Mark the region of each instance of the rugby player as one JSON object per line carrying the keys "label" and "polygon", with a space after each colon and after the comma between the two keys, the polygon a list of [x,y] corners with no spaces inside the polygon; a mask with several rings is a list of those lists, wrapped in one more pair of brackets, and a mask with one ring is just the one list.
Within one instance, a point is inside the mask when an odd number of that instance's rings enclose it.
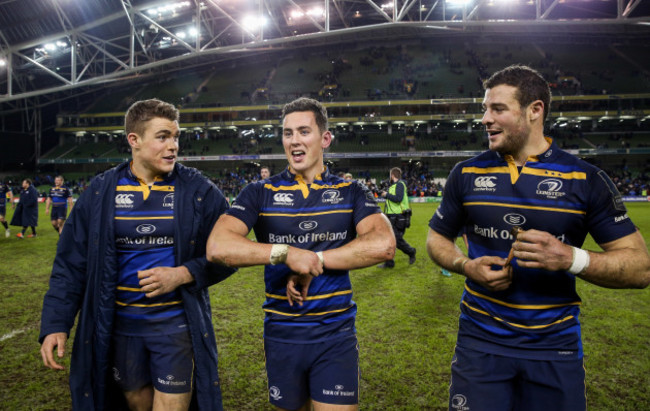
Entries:
{"label": "rugby player", "polygon": [[[585,374],[579,317],[581,300],[576,292],[577,279],[610,288],[644,288],[650,281],[650,258],[643,238],[628,216],[620,195],[609,177],[596,167],[560,149],[552,139],[544,135],[543,126],[549,112],[551,95],[549,85],[539,73],[529,67],[516,65],[503,69],[485,81],[484,112],[482,120],[488,136],[489,150],[454,167],[446,184],[442,203],[431,219],[427,243],[428,254],[442,267],[466,276],[455,355],[452,362],[449,409],[488,410],[586,410]],[[467,235],[469,256],[463,255],[453,242],[461,230]],[[580,248],[589,232],[603,251],[588,251]]]}
{"label": "rugby player", "polygon": [[132,159],[97,176],[79,198],[61,235],[48,289],[44,299],[40,335],[41,353],[45,366],[57,370],[64,369],[52,356],[55,348],[59,359],[63,357],[69,332],[79,314],[71,362],[70,383],[73,409],[96,410],[122,409],[125,402],[130,409],[183,410],[189,408],[191,399],[200,409],[221,410],[222,405],[217,366],[217,354],[207,287],[229,276],[234,270],[207,262],[205,255],[206,242],[212,226],[227,207],[226,200],[217,187],[196,170],[176,163],[179,144],[178,110],[172,105],[155,99],[134,102],[125,115],[126,137],[132,152]]}
{"label": "rugby player", "polygon": [[9,227],[5,218],[6,212],[6,204],[8,200],[14,209],[15,205],[13,202],[13,194],[11,189],[6,183],[2,182],[0,185],[0,222],[5,229],[5,237],[9,238],[11,234]]}
{"label": "rugby player", "polygon": [[[220,217],[209,238],[207,254],[209,260],[234,267],[265,265],[266,300],[263,307],[265,313],[264,338],[270,403],[281,409],[298,410],[358,410],[359,383],[358,348],[355,327],[356,305],[352,299],[349,270],[370,266],[394,258],[395,240],[389,223],[364,185],[335,176],[324,165],[323,152],[331,143],[332,137],[327,125],[327,111],[318,101],[300,97],[283,107],[283,145],[289,165],[284,171],[267,179],[246,186],[227,213]],[[258,241],[252,241],[246,237],[252,228]]]}
{"label": "rugby player", "polygon": [[55,185],[50,190],[49,196],[46,201],[45,215],[48,215],[50,211],[50,206],[52,211],[50,220],[54,230],[60,234],[67,216],[68,204],[72,209],[73,200],[71,192],[68,188],[63,186],[64,179],[60,175],[55,177]]}

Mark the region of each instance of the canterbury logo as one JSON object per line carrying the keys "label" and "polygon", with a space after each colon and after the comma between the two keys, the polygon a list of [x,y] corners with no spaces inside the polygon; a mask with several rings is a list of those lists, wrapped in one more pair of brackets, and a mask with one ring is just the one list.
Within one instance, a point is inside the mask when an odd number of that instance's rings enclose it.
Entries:
{"label": "canterbury logo", "polygon": [[133,203],[132,197],[135,196],[132,194],[117,194],[115,198],[115,204],[118,205],[132,205]]}
{"label": "canterbury logo", "polygon": [[278,193],[273,196],[274,201],[280,203],[292,203],[293,201],[293,194],[287,193]]}
{"label": "canterbury logo", "polygon": [[491,177],[479,177],[475,179],[474,184],[476,187],[483,188],[492,188],[496,186],[496,185],[492,180],[498,178],[494,176],[489,176]]}

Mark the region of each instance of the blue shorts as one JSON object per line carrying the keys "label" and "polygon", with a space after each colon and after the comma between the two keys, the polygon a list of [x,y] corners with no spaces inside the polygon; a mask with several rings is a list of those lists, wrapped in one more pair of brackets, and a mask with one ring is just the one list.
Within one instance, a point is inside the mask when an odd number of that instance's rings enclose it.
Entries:
{"label": "blue shorts", "polygon": [[0,216],[4,217],[6,214],[6,206],[4,205],[0,205]]}
{"label": "blue shorts", "polygon": [[67,216],[67,207],[63,206],[54,206],[51,208],[50,217],[51,221],[58,220],[65,220]]}
{"label": "blue shorts", "polygon": [[551,410],[557,411],[566,410],[577,411],[586,410],[585,373],[582,359],[563,361],[550,361],[523,359],[478,352],[457,346],[452,363],[449,405],[449,410],[493,411],[504,410],[546,411]]}
{"label": "blue shorts", "polygon": [[141,337],[114,335],[112,342],[112,364],[113,378],[123,391],[132,391],[140,389],[148,385],[153,385],[156,390],[165,393],[177,394],[191,392],[193,388],[192,380],[194,367],[193,351],[189,332],[183,332],[166,335]]}
{"label": "blue shorts", "polygon": [[353,405],[358,404],[359,372],[358,362],[359,356],[358,344],[356,334],[341,339],[331,340],[318,343],[300,344],[282,343],[268,340],[264,341],[269,392],[269,400],[273,405],[285,409],[297,409],[304,405],[309,398],[327,404],[336,404]]}

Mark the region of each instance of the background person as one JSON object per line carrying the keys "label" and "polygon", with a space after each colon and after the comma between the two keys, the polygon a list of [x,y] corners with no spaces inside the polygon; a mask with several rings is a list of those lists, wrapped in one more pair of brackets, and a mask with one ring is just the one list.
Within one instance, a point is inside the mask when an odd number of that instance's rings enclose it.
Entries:
{"label": "background person", "polygon": [[[650,259],[644,240],[628,217],[620,195],[606,174],[594,166],[560,149],[553,140],[543,135],[543,123],[549,112],[550,87],[538,72],[526,66],[511,66],[496,73],[485,82],[484,113],[482,121],[488,134],[489,151],[457,164],[450,173],[441,205],[431,219],[427,248],[432,259],[442,267],[467,276],[460,307],[461,311],[456,349],[452,364],[449,409],[462,406],[472,410],[586,410],[584,365],[579,317],[581,300],[576,292],[576,277],[600,286],[614,288],[643,288],[650,282]],[[468,240],[469,258],[463,255],[453,242],[463,227]],[[593,252],[580,249],[588,232],[604,251]],[[524,229],[518,233],[510,234],[513,227]],[[513,260],[506,259],[512,247]]]}
{"label": "background person", "polygon": [[261,180],[268,179],[270,176],[270,172],[269,167],[265,166],[262,166],[260,169],[260,178]]}
{"label": "background person", "polygon": [[13,202],[13,194],[11,188],[3,181],[0,185],[0,222],[5,229],[5,237],[9,238],[11,234],[10,230],[5,218],[6,214],[6,206],[8,200],[12,207],[15,208],[15,204]]}
{"label": "background person", "polygon": [[[244,188],[227,214],[221,217],[214,228],[208,243],[208,260],[235,267],[265,265],[266,301],[263,306],[265,313],[264,338],[270,402],[278,408],[294,410],[336,410],[356,410],[358,406],[358,346],[355,328],[356,306],[353,300],[348,270],[370,266],[393,257],[395,244],[389,224],[365,186],[356,182],[347,182],[331,174],[324,165],[323,152],[331,144],[332,136],[327,126],[327,111],[318,101],[301,97],[283,107],[283,144],[289,165],[283,172],[263,181],[250,184]],[[247,235],[253,228],[257,241],[248,240]]]}
{"label": "background person", "polygon": [[[380,195],[386,199],[385,206],[385,212],[391,224],[396,240],[397,248],[404,253],[409,256],[409,265],[413,264],[416,259],[416,249],[409,244],[404,238],[405,231],[410,225],[411,210],[407,193],[406,183],[401,179],[402,175],[401,169],[395,167],[390,170],[390,180],[391,184],[387,192],[383,191]],[[382,264],[382,268],[392,268],[396,265],[393,259],[392,259]]]}
{"label": "background person", "polygon": [[38,224],[38,192],[33,185],[31,179],[25,179],[22,183],[22,188],[20,195],[18,206],[16,206],[10,225],[17,226],[22,226],[22,231],[16,235],[18,238],[23,239],[28,226],[30,227],[32,233],[26,236],[29,238],[36,237],[36,227]]}
{"label": "background person", "polygon": [[73,198],[69,189],[63,185],[64,181],[63,177],[59,175],[55,177],[55,185],[51,188],[46,201],[45,215],[48,215],[50,211],[50,206],[52,212],[50,218],[53,228],[60,234],[67,216],[68,206],[72,209],[73,202]]}
{"label": "background person", "polygon": [[153,99],[135,102],[125,115],[125,131],[132,153],[132,159],[96,177],[79,198],[61,235],[47,293],[44,299],[40,333],[41,353],[45,366],[57,370],[64,369],[53,357],[55,347],[59,358],[64,355],[66,340],[79,312],[71,363],[70,382],[73,409],[96,410],[121,408],[125,399],[131,409],[153,409],[175,410],[188,409],[194,392],[194,405],[202,409],[222,410],[217,364],[217,354],[207,287],[227,277],[234,270],[206,262],[205,248],[210,229],[227,207],[224,197],[216,187],[196,170],[176,163],[179,131],[177,110],[173,105]]}

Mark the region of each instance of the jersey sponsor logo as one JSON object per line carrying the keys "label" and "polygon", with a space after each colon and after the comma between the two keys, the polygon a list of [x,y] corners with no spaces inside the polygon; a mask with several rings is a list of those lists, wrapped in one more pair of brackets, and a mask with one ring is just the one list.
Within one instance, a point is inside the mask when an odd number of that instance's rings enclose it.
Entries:
{"label": "jersey sponsor logo", "polygon": [[336,232],[328,232],[316,233],[312,232],[298,235],[294,234],[277,234],[269,233],[269,243],[276,244],[293,244],[297,243],[301,244],[318,242],[333,241],[343,241],[347,239],[348,231]]}
{"label": "jersey sponsor logo", "polygon": [[299,228],[305,231],[311,231],[315,229],[318,225],[319,224],[315,221],[303,221],[299,223]]}
{"label": "jersey sponsor logo", "polygon": [[467,405],[467,398],[462,394],[455,394],[452,398],[450,402],[451,402],[451,407],[457,410],[464,410],[466,411],[471,409]]}
{"label": "jersey sponsor logo", "polygon": [[629,219],[627,213],[625,214],[620,216],[616,216],[614,220],[615,224],[616,223]]}
{"label": "jersey sponsor logo", "polygon": [[281,393],[279,388],[275,386],[271,386],[269,389],[269,394],[272,399],[277,401],[278,400],[282,399]]}
{"label": "jersey sponsor logo", "polygon": [[536,195],[546,196],[547,198],[554,199],[559,198],[566,195],[566,192],[560,191],[564,183],[561,180],[553,178],[548,178],[538,183],[536,191]]}
{"label": "jersey sponsor logo", "polygon": [[330,189],[323,192],[322,197],[322,203],[336,204],[340,203],[344,198],[340,196],[340,192],[337,190]]}
{"label": "jersey sponsor logo", "polygon": [[174,193],[168,193],[163,199],[162,206],[165,207],[173,209],[174,203]]}
{"label": "jersey sponsor logo", "polygon": [[610,193],[612,200],[613,207],[618,211],[626,212],[626,208],[623,202],[622,197],[616,186],[603,170],[599,170],[597,174],[606,185]]}
{"label": "jersey sponsor logo", "polygon": [[234,203],[235,204],[231,205],[231,208],[238,209],[244,211],[246,210],[246,208],[238,204]]}
{"label": "jersey sponsor logo", "polygon": [[474,191],[489,191],[493,192],[496,191],[496,184],[493,180],[498,178],[495,176],[483,176],[477,177],[474,181]]}
{"label": "jersey sponsor logo", "polygon": [[156,231],[156,227],[154,225],[150,224],[142,224],[136,227],[136,231],[140,234],[150,234]]}
{"label": "jersey sponsor logo", "polygon": [[134,202],[133,200],[134,194],[117,194],[115,198],[115,204],[116,208],[133,208],[134,206]]}
{"label": "jersey sponsor logo", "polygon": [[356,392],[354,390],[350,391],[346,391],[344,386],[340,384],[336,384],[338,385],[335,385],[334,390],[328,389],[323,389],[322,391],[323,395],[341,397],[351,397],[356,395]]}
{"label": "jersey sponsor logo", "polygon": [[274,204],[275,205],[293,205],[293,194],[289,193],[277,193],[273,196]]}
{"label": "jersey sponsor logo", "polygon": [[504,214],[503,220],[508,224],[516,226],[521,226],[525,224],[526,223],[526,219],[523,215],[516,213],[509,213],[505,215]]}

